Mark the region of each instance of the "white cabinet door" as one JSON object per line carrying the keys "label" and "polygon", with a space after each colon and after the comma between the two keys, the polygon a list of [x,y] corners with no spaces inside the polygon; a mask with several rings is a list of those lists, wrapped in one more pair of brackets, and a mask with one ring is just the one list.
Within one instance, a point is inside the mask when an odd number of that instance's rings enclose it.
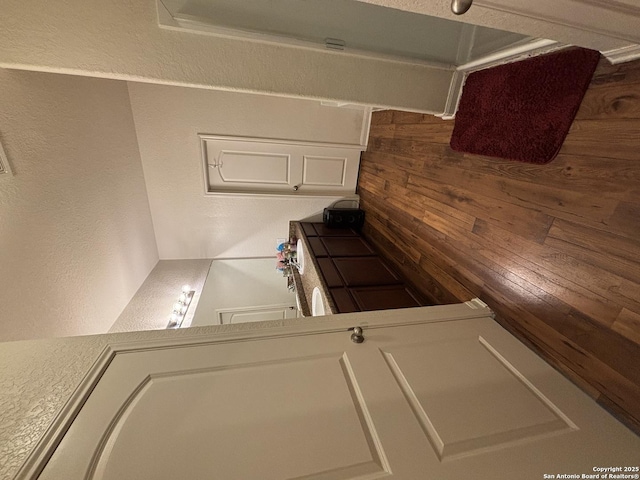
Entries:
{"label": "white cabinet door", "polygon": [[355,193],[361,151],[364,147],[348,145],[316,144],[312,143],[258,139],[201,136],[203,155],[205,166],[205,185],[208,193],[283,194],[310,195],[347,195]]}
{"label": "white cabinet door", "polygon": [[216,313],[218,318],[219,324],[232,324],[253,322],[258,321],[281,320],[292,318],[297,318],[299,311],[295,305],[271,305],[267,306],[245,307],[217,310]]}
{"label": "white cabinet door", "polygon": [[[320,480],[394,478],[407,480],[426,479],[543,479],[545,474],[593,474],[593,467],[637,465],[640,439],[615,421],[595,403],[496,324],[490,317],[412,325],[364,328],[365,343],[352,343],[349,330],[238,341],[131,350],[117,354],[85,403],[41,474],[41,479],[191,479],[258,480],[307,479]],[[407,318],[414,321],[426,310],[407,309]],[[367,319],[367,315],[357,314],[347,318]]]}

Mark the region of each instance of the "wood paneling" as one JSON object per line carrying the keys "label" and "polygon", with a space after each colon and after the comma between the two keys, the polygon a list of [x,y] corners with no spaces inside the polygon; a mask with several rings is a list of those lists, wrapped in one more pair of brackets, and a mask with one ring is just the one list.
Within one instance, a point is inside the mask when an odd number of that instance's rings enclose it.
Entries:
{"label": "wood paneling", "polygon": [[613,66],[602,60],[559,156],[549,165],[535,165],[454,152],[448,146],[454,124],[431,116],[397,111],[376,112],[373,116],[368,150],[362,156],[359,190],[366,215],[364,234],[432,303],[450,303],[480,297],[498,314],[496,319],[633,429],[640,433],[640,62]]}

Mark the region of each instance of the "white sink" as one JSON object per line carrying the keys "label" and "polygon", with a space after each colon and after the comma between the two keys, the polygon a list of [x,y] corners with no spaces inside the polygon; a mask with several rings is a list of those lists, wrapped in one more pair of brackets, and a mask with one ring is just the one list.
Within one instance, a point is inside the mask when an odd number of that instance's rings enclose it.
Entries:
{"label": "white sink", "polygon": [[312,316],[325,316],[325,308],[321,293],[318,287],[315,287],[312,294]]}
{"label": "white sink", "polygon": [[304,273],[304,250],[303,243],[301,239],[297,239],[296,250],[296,260],[299,266],[299,273],[302,274]]}

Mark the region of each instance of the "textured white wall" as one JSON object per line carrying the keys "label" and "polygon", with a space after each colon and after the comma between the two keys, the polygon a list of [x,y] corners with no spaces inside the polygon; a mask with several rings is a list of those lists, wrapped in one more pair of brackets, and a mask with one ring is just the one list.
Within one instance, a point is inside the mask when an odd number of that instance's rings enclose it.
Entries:
{"label": "textured white wall", "polygon": [[275,239],[288,236],[289,221],[320,214],[331,201],[315,198],[216,197],[204,195],[201,149],[198,133],[359,144],[364,115],[360,110],[322,106],[317,101],[138,83],[129,83],[129,90],[159,252],[160,259],[235,257],[256,257],[273,255]]}
{"label": "textured white wall", "polygon": [[158,257],[126,84],[118,81],[0,69],[0,133],[14,176],[0,175],[0,341],[106,332],[157,262]]}
{"label": "textured white wall", "polygon": [[183,285],[189,284],[195,292],[185,319],[185,326],[191,321],[199,304],[202,289],[208,274],[211,260],[207,259],[196,259],[194,260],[160,260],[110,329],[108,333],[161,329],[166,329],[173,305],[177,301]]}
{"label": "textured white wall", "polygon": [[430,112],[443,112],[452,72],[446,69],[349,56],[329,51],[315,51],[164,29],[159,28],[156,0],[113,0],[98,2],[82,0],[61,0],[50,2],[35,0],[3,0],[0,18],[0,66],[89,75],[111,78],[266,93],[296,97],[320,98],[368,105],[385,106]]}
{"label": "textured white wall", "polygon": [[202,292],[191,326],[200,326],[217,324],[216,310],[246,307],[252,307],[282,304],[296,305],[295,294],[287,289],[287,281],[276,268],[275,248],[274,255],[269,258],[231,259],[223,259],[213,260],[206,283]]}

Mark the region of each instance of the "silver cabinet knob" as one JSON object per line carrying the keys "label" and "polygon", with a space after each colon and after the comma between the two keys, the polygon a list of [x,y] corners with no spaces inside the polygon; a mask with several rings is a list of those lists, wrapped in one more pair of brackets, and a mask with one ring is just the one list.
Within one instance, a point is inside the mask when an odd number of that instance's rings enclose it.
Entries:
{"label": "silver cabinet knob", "polygon": [[294,191],[298,191],[299,189],[299,185],[294,185],[293,188]]}

